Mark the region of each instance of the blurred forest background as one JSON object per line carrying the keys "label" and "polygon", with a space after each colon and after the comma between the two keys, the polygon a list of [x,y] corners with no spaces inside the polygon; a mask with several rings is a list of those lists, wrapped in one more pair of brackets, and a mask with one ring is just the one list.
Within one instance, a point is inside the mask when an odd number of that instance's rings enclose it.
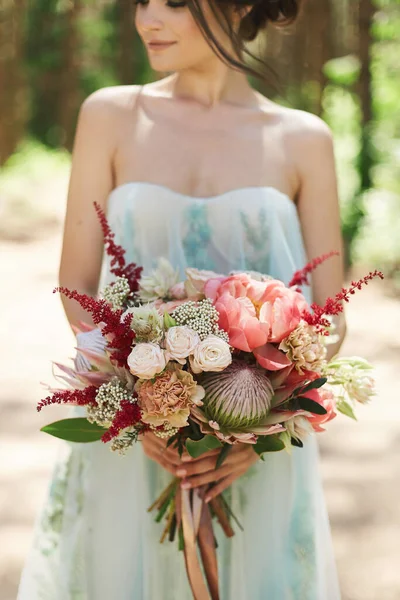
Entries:
{"label": "blurred forest background", "polygon": [[[270,29],[251,45],[278,73],[281,93],[277,100],[321,115],[329,124],[335,133],[344,237],[346,244],[348,265],[355,260],[384,269],[399,290],[400,283],[400,0],[306,0],[302,14],[296,25],[284,30]],[[0,181],[2,192],[0,208],[3,219],[11,211],[14,228],[1,235],[29,235],[30,225],[25,214],[40,211],[40,205],[32,206],[19,186],[15,196],[12,190],[15,181],[43,174],[55,163],[68,170],[68,153],[72,147],[78,109],[84,98],[98,88],[111,85],[148,82],[158,77],[151,71],[133,22],[133,4],[131,0],[1,0],[0,26]],[[252,83],[270,98],[276,98],[276,81],[271,77],[272,86],[256,79]],[[17,204],[21,214],[23,231],[19,231]]]}
{"label": "blurred forest background", "polygon": [[[345,350],[365,355],[376,365],[380,404],[361,418],[361,423],[334,424],[322,444],[324,477],[344,600],[394,600],[400,598],[398,527],[400,508],[394,506],[393,486],[399,483],[400,430],[393,416],[400,416],[398,367],[400,363],[400,347],[392,334],[400,324],[400,0],[307,0],[298,23],[284,30],[269,28],[250,47],[266,59],[279,78],[279,95],[274,77],[269,84],[255,78],[251,83],[271,99],[318,114],[331,126],[334,136],[348,277],[379,267],[387,277],[379,286],[371,284],[349,310],[350,332]],[[63,361],[72,347],[72,336],[50,291],[56,282],[71,153],[79,105],[92,91],[105,86],[151,82],[161,75],[150,70],[144,49],[134,27],[132,0],[0,0],[0,275],[8,290],[0,296],[0,333],[7,341],[7,354],[0,354],[2,377],[0,431],[6,456],[0,467],[0,520],[2,540],[0,547],[0,600],[14,599],[21,566],[29,546],[33,519],[43,499],[57,446],[55,440],[42,440],[33,408],[42,393],[38,380],[50,381],[50,358]],[[23,347],[30,360],[24,365],[24,378],[14,360]],[[334,435],[345,435],[346,447],[334,440]],[[34,303],[35,320],[28,309]],[[29,330],[33,339],[25,339]]]}

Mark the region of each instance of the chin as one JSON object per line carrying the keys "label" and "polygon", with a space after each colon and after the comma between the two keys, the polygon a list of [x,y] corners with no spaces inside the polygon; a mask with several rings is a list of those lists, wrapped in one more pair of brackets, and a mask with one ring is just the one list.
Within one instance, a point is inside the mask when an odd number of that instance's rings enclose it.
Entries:
{"label": "chin", "polygon": [[157,72],[174,72],[182,70],[183,66],[177,61],[161,59],[155,59],[151,58],[149,62],[152,69]]}

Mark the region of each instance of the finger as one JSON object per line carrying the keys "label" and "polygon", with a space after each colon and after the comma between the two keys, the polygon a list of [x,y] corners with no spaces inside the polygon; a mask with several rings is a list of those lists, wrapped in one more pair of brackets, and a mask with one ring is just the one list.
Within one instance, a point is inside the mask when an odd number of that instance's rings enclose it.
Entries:
{"label": "finger", "polygon": [[151,448],[159,454],[164,456],[173,463],[178,466],[181,462],[179,455],[177,451],[171,448],[166,448],[165,440],[160,440],[163,442],[160,444],[155,436],[150,436],[142,442],[146,448]]}
{"label": "finger", "polygon": [[199,461],[204,460],[205,457],[217,456],[220,452],[220,449],[216,449],[214,450],[210,450],[196,458],[192,457],[189,453],[183,454],[182,459],[183,462],[190,462],[190,463]]}
{"label": "finger", "polygon": [[[217,448],[216,450],[210,450],[204,453],[200,456],[196,458],[186,458],[186,456],[182,456],[182,463],[184,463],[184,468],[193,473],[202,472],[210,468],[215,468],[217,462],[217,458],[221,452],[221,448]],[[237,460],[238,456],[249,452],[249,447],[244,444],[237,444],[231,446],[229,453],[225,459],[224,464],[228,464],[228,461]]]}
{"label": "finger", "polygon": [[245,461],[237,462],[236,464],[224,465],[216,470],[214,469],[202,474],[192,476],[183,480],[181,485],[183,489],[188,489],[199,486],[218,481],[223,478],[229,476],[233,473],[238,472],[243,473],[246,469],[248,463],[246,459]]}
{"label": "finger", "polygon": [[168,459],[172,461],[175,465],[181,465],[182,459],[178,451],[178,449],[173,447],[173,445],[167,447],[166,440],[155,435],[155,434],[151,433],[149,437],[149,443],[153,446],[158,449],[159,452],[168,457]]}
{"label": "finger", "polygon": [[155,452],[151,451],[145,454],[152,460],[157,463],[166,470],[175,476],[176,474],[176,469],[175,465],[171,463],[159,454]]}
{"label": "finger", "polygon": [[231,474],[231,475],[221,480],[214,486],[208,491],[205,497],[205,502],[207,503],[211,500],[219,495],[225,490],[231,486],[234,482],[241,474]]}
{"label": "finger", "polygon": [[[203,455],[201,460],[197,460],[190,463],[183,463],[181,467],[177,470],[177,475],[181,477],[189,477],[210,471],[215,471],[216,466],[220,450],[216,453]],[[236,465],[245,460],[245,458],[250,453],[243,451],[234,453],[229,453],[223,462],[223,466],[232,465]]]}
{"label": "finger", "polygon": [[178,477],[190,477],[211,471],[215,471],[217,456],[210,457],[204,458],[200,461],[195,461],[192,463],[182,463],[177,470]]}

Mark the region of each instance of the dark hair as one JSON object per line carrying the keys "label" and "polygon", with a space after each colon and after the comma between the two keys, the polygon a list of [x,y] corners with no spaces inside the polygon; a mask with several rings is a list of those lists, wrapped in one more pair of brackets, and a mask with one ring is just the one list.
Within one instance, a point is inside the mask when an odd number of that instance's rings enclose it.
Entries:
{"label": "dark hair", "polygon": [[[216,54],[228,65],[248,74],[265,80],[263,74],[249,66],[242,60],[242,55],[246,55],[266,66],[263,60],[256,56],[246,47],[245,43],[254,40],[258,33],[271,23],[279,27],[288,25],[295,21],[299,11],[301,0],[207,0],[210,7],[218,23],[231,40],[235,56],[230,55],[220,44],[213,33],[201,7],[200,0],[189,0],[188,6],[195,20],[207,41]],[[250,10],[242,19],[238,33],[233,30],[231,17],[232,9],[236,11],[251,6]]]}

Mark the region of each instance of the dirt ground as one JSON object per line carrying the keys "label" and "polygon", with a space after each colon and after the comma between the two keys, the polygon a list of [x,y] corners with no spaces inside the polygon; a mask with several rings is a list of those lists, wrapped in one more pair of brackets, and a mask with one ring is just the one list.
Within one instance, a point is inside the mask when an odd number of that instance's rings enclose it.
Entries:
{"label": "dirt ground", "polygon": [[[378,394],[371,405],[358,409],[359,419],[357,423],[341,415],[328,425],[329,431],[320,437],[322,471],[342,591],[343,600],[398,600],[400,596],[400,505],[397,494],[400,490],[400,341],[400,301],[384,294],[385,285],[379,281],[355,295],[347,308],[348,334],[341,354],[362,354],[376,365]],[[0,600],[14,600],[23,562],[31,542],[33,520],[43,501],[54,459],[60,442],[39,431],[40,425],[60,417],[59,412],[38,415],[34,407],[43,394],[42,382],[53,383],[50,360],[67,361],[73,354],[73,338],[63,314],[60,298],[51,292],[57,281],[61,231],[59,223],[45,238],[25,243],[0,242],[0,276],[2,284],[0,298],[0,370],[1,374],[0,401]]]}

